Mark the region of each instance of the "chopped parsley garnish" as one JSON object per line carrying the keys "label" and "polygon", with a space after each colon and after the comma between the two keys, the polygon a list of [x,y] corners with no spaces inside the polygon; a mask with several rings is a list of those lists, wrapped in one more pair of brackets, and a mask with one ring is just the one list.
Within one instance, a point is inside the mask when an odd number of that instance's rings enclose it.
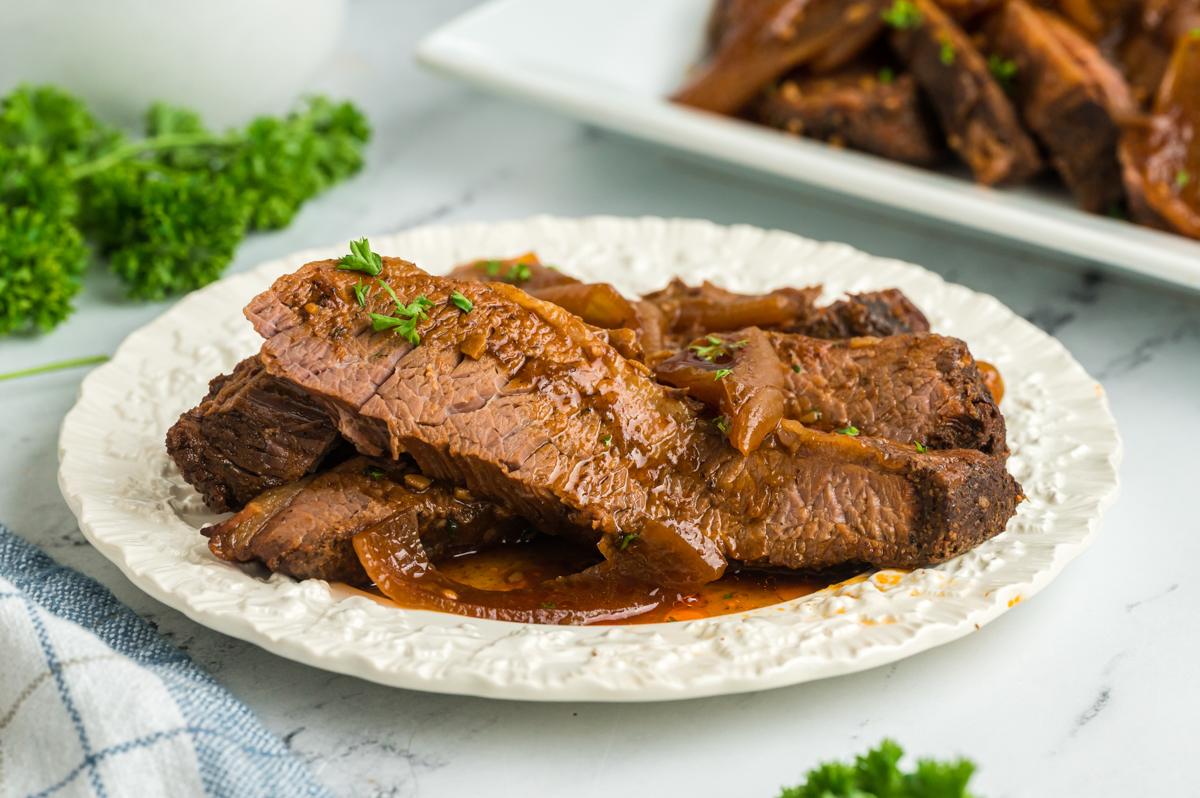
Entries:
{"label": "chopped parsley garnish", "polygon": [[362,272],[372,276],[378,275],[382,269],[382,257],[371,251],[368,239],[363,238],[358,241],[352,241],[350,245],[351,254],[340,257],[338,269],[343,270],[349,270]]}
{"label": "chopped parsley garnish", "polygon": [[955,62],[956,54],[953,44],[948,37],[943,37],[940,42],[939,60],[945,66],[952,66]]}
{"label": "chopped parsley garnish", "polygon": [[367,290],[369,289],[369,285],[363,284],[360,279],[358,284],[353,288],[357,303],[362,307],[366,307],[366,302]]}
{"label": "chopped parsley garnish", "polygon": [[505,279],[511,280],[517,282],[522,282],[530,279],[532,275],[531,271],[528,265],[523,263],[517,263],[512,265],[506,274]]}
{"label": "chopped parsley garnish", "polygon": [[377,282],[392,299],[392,301],[398,305],[400,304],[398,297],[394,290],[385,282],[377,279]]}
{"label": "chopped parsley garnish", "polygon": [[713,422],[718,429],[723,434],[728,435],[731,424],[730,420],[722,415],[713,419]]}
{"label": "chopped parsley garnish", "polygon": [[1191,177],[1188,172],[1184,170],[1181,170],[1176,173],[1175,180],[1176,186],[1181,189],[1187,186]]}
{"label": "chopped parsley garnish", "polygon": [[611,434],[606,434],[599,437],[599,442],[603,443],[605,446],[609,446],[611,443],[611,438],[612,438]]}
{"label": "chopped parsley garnish", "polygon": [[729,599],[733,598],[734,594],[732,593],[728,593],[723,596],[723,599]]}
{"label": "chopped parsley garnish", "polygon": [[503,262],[499,260],[489,260],[482,263],[482,265],[488,275],[493,277],[498,275],[500,269],[503,265]]}
{"label": "chopped parsley garnish", "polygon": [[433,306],[432,302],[423,295],[418,297],[406,306],[395,300],[395,307],[396,316],[387,316],[375,313],[370,314],[372,321],[373,329],[377,331],[394,330],[411,343],[418,344],[420,339],[415,330],[416,322],[426,318],[425,309]]}
{"label": "chopped parsley garnish", "polygon": [[927,452],[927,447],[922,444],[921,442],[917,441],[912,441],[918,453],[923,453]]}
{"label": "chopped parsley garnish", "polygon": [[1014,89],[1014,81],[1017,71],[1017,66],[1014,60],[1008,59],[1003,59],[994,54],[989,57],[988,65],[990,72],[1005,91],[1010,94]]}
{"label": "chopped parsley garnish", "polygon": [[693,344],[689,348],[697,353],[700,358],[712,362],[718,357],[729,354],[731,350],[739,348],[747,344],[748,338],[737,342],[728,343],[712,335],[707,335],[705,339],[709,344]]}
{"label": "chopped parsley garnish", "polygon": [[459,525],[457,521],[451,517],[446,520],[446,528],[449,536],[453,537],[459,529]]}
{"label": "chopped parsley garnish", "polygon": [[546,608],[551,609],[556,608],[556,604],[549,602],[543,602],[539,604],[542,608]]}
{"label": "chopped parsley garnish", "polygon": [[804,373],[803,372],[802,366],[798,364],[792,364],[790,368],[794,372],[798,374]]}
{"label": "chopped parsley garnish", "polygon": [[881,17],[885,24],[898,29],[910,29],[918,27],[923,22],[923,17],[912,0],[896,0],[891,7],[881,12]]}
{"label": "chopped parsley garnish", "polygon": [[623,535],[619,550],[624,551],[632,541],[641,536],[636,533],[629,533],[624,535]]}
{"label": "chopped parsley garnish", "polygon": [[385,471],[380,467],[373,465],[368,465],[364,468],[363,475],[374,481],[380,481],[385,475]]}
{"label": "chopped parsley garnish", "polygon": [[454,289],[449,301],[465,313],[469,313],[473,308],[473,303],[458,291]]}
{"label": "chopped parsley garnish", "polygon": [[893,69],[889,67],[882,67],[878,73],[877,78],[880,83],[886,85],[893,83],[895,77]]}
{"label": "chopped parsley garnish", "polygon": [[836,761],[823,762],[808,772],[803,784],[782,790],[778,798],[869,798],[875,796],[888,796],[910,798],[970,798],[967,788],[976,766],[967,759],[943,762],[928,758],[917,759],[915,771],[902,772],[897,765],[905,752],[891,739],[884,739],[876,748],[868,751],[865,756],[857,756],[853,764]]}
{"label": "chopped parsley garnish", "polygon": [[720,380],[732,374],[732,370],[723,368],[724,369],[718,369],[714,374],[714,381]]}
{"label": "chopped parsley garnish", "polygon": [[854,426],[850,426],[846,428],[836,431],[836,434],[839,434],[851,436],[858,436],[860,431]]}

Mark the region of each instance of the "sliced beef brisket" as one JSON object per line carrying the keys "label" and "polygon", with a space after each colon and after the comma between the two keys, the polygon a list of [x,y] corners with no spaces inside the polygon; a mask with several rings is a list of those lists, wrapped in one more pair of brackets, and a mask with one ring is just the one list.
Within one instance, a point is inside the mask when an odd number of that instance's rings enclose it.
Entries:
{"label": "sliced beef brisket", "polygon": [[186,412],[167,433],[167,450],[181,470],[185,480],[199,491],[207,505],[215,512],[237,511],[265,490],[294,482],[312,472],[342,439],[325,411],[304,392],[293,384],[266,373],[257,355],[239,362],[232,374],[218,376],[210,382],[209,393],[198,406]]}
{"label": "sliced beef brisket", "polygon": [[319,474],[266,491],[233,516],[203,531],[210,540],[210,549],[220,558],[235,562],[260,561],[270,569],[299,579],[315,578],[359,585],[370,584],[351,543],[354,535],[397,512],[414,510],[421,540],[429,557],[435,561],[452,549],[474,547],[518,539],[529,530],[528,524],[494,503],[475,500],[467,491],[435,482],[419,474],[408,458],[398,461],[355,457]]}
{"label": "sliced beef brisket", "polygon": [[1034,142],[1022,127],[1012,104],[990,71],[987,60],[982,56],[963,29],[948,16],[934,0],[911,0],[919,18],[907,27],[892,31],[891,41],[898,55],[925,90],[932,103],[946,135],[948,144],[971,168],[977,181],[986,185],[1022,183],[1042,169],[1042,162]]}
{"label": "sliced beef brisket", "polygon": [[[778,369],[785,416],[826,432],[855,428],[863,435],[904,443],[916,442],[931,449],[975,449],[1004,459],[1007,455],[1004,420],[978,366],[963,341],[928,333],[831,341],[797,335],[767,332],[767,343],[779,360],[765,367]],[[687,390],[690,394],[716,407],[712,396],[716,389],[740,381],[739,360],[760,333],[753,328],[698,340],[686,351],[656,366],[658,379]],[[736,419],[726,402],[719,408],[723,414]]]}
{"label": "sliced beef brisket", "polygon": [[937,126],[919,93],[915,78],[906,74],[885,81],[878,78],[878,70],[856,67],[825,76],[807,76],[788,79],[765,90],[752,109],[752,115],[764,124],[798,135],[916,165],[929,166],[939,161],[944,151]]}
{"label": "sliced beef brisket", "polygon": [[1120,132],[1119,121],[1132,115],[1136,107],[1129,89],[1119,71],[1102,56],[1096,47],[1058,17],[1020,0],[1010,0],[989,20],[988,37],[992,52],[1015,64],[1015,98],[1025,122],[1046,146],[1052,163],[1086,211],[1103,212],[1122,205],[1124,194],[1117,149]]}
{"label": "sliced beef brisket", "polygon": [[[1002,531],[1021,494],[999,459],[969,449],[918,453],[913,446],[799,429],[746,457],[737,452],[694,403],[655,383],[643,365],[627,360],[577,317],[504,284],[464,282],[433,277],[400,260],[385,258],[381,276],[406,303],[425,295],[433,304],[415,328],[421,342],[415,346],[396,333],[373,331],[368,313],[390,313],[388,301],[376,293],[362,309],[353,298],[356,275],[338,270],[333,262],[312,263],[281,279],[247,306],[246,315],[266,340],[261,355],[268,371],[305,389],[336,418],[340,431],[364,453],[395,457],[411,454],[424,474],[465,486],[475,495],[501,502],[549,533],[565,531],[611,548],[651,525],[667,526],[683,536],[705,535],[726,557],[754,564],[817,568],[855,560],[880,566],[916,566],[945,560]],[[474,303],[469,313],[448,302],[455,290]]]}

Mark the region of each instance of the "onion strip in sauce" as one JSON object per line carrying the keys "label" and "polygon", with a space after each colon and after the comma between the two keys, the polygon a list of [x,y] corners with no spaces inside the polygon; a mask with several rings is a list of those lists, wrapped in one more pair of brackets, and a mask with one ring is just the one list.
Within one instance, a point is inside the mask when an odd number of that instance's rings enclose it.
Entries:
{"label": "onion strip in sauce", "polygon": [[640,533],[625,535],[619,545],[600,544],[608,560],[578,574],[547,581],[533,587],[506,591],[488,591],[455,582],[439,572],[429,560],[419,538],[416,512],[400,511],[354,536],[353,545],[365,570],[383,594],[404,607],[450,612],[470,617],[526,623],[583,625],[630,618],[676,602],[724,574],[725,563],[713,544],[697,532],[681,532],[650,521]]}

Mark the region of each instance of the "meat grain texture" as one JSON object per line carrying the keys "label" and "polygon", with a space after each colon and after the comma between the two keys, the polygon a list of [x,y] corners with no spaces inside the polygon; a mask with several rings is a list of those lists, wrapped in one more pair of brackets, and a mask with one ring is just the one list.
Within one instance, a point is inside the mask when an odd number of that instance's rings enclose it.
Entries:
{"label": "meat grain texture", "polygon": [[[880,566],[910,567],[943,561],[1002,531],[1022,494],[999,458],[968,449],[918,452],[915,447],[879,439],[831,434],[791,425],[769,445],[744,457],[731,447],[700,405],[656,383],[644,366],[621,355],[598,331],[565,311],[504,284],[459,281],[430,276],[405,261],[387,258],[381,275],[405,302],[424,295],[434,304],[417,327],[419,346],[391,332],[372,330],[368,312],[388,313],[391,300],[376,293],[362,309],[353,299],[357,275],[338,270],[333,262],[312,263],[281,279],[248,306],[245,313],[265,340],[261,357],[269,374],[302,388],[331,415],[342,435],[366,455],[395,458],[410,455],[425,476],[466,487],[473,495],[500,503],[544,531],[612,548],[623,537],[657,524],[747,564],[816,569],[853,561]],[[462,292],[474,305],[468,314],[448,302],[452,291]]]}

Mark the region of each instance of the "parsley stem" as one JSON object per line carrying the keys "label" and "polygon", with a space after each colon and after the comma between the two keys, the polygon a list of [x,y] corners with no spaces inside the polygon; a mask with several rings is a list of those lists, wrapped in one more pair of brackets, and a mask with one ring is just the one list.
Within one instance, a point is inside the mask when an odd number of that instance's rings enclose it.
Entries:
{"label": "parsley stem", "polygon": [[166,134],[128,143],[116,148],[107,154],[90,162],[78,166],[71,170],[71,180],[77,180],[105,170],[122,161],[144,152],[176,148],[212,145],[231,145],[239,143],[239,140],[226,135],[219,135],[208,133]]}
{"label": "parsley stem", "polygon": [[72,359],[53,363],[27,369],[0,374],[1,381],[83,366],[104,363],[110,359],[108,355],[98,355],[88,357]]}

